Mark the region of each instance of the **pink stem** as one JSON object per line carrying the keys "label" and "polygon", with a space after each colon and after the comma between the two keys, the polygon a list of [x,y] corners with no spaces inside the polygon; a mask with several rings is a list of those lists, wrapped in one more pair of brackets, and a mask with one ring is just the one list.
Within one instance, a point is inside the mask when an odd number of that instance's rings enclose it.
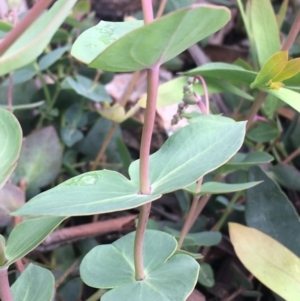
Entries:
{"label": "pink stem", "polygon": [[9,283],[8,278],[8,266],[7,268],[1,269],[0,270],[0,299],[3,301],[13,301],[13,297],[11,292]]}

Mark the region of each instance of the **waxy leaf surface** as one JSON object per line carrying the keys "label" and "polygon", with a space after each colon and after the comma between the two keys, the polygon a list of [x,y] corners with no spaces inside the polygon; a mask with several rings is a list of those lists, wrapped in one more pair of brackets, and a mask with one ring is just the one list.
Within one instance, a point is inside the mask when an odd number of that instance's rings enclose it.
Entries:
{"label": "waxy leaf surface", "polygon": [[80,267],[80,275],[84,282],[91,287],[112,289],[101,298],[104,301],[126,300],[139,301],[154,301],[152,300],[167,301],[171,300],[178,301],[184,301],[192,291],[197,281],[199,269],[199,265],[190,255],[173,255],[177,247],[176,240],[171,236],[163,232],[152,230],[147,230],[145,236],[143,248],[143,258],[146,277],[143,281],[136,281],[135,276],[133,246],[135,233],[131,233],[121,238],[110,245],[104,245],[96,247],[89,252],[84,258]]}
{"label": "waxy leaf surface", "polygon": [[132,180],[129,180],[117,172],[105,170],[86,173],[68,180],[54,188],[40,194],[27,203],[13,214],[18,215],[56,215],[60,216],[85,215],[118,211],[137,207],[159,198],[162,194],[177,190],[197,181],[203,175],[215,169],[227,161],[235,154],[242,144],[245,133],[245,122],[236,123],[231,119],[219,116],[201,116],[192,124],[183,128],[169,138],[159,151],[150,156],[150,175],[151,193],[147,195],[139,194],[139,161],[135,161],[130,165],[129,172]]}
{"label": "waxy leaf surface", "polygon": [[253,187],[259,184],[261,182],[236,183],[238,184],[225,183],[215,182],[205,182],[207,183],[203,183],[201,187],[201,190],[198,194],[196,191],[197,185],[198,184],[194,183],[184,188],[184,190],[188,191],[194,195],[218,194],[223,193],[228,193],[240,191],[248,189]]}
{"label": "waxy leaf surface", "polygon": [[29,219],[24,221],[16,226],[12,231],[9,236],[5,250],[5,254],[7,261],[4,266],[8,266],[10,265],[27,254],[40,244],[66,217],[37,217],[39,218]]}
{"label": "waxy leaf surface", "polygon": [[62,162],[62,149],[55,129],[52,125],[39,131],[33,133],[24,139],[22,145],[20,156],[17,167],[13,176],[13,181],[18,182],[21,180],[25,180],[27,185],[27,192],[29,195],[38,193],[40,188],[44,187],[56,179],[57,175],[59,174]]}
{"label": "waxy leaf surface", "polygon": [[279,30],[275,14],[272,5],[271,1],[251,0],[248,7],[249,9],[251,27],[258,58],[260,66],[263,66],[268,59],[275,53],[279,51],[281,46]]}
{"label": "waxy leaf surface", "polygon": [[31,25],[11,46],[0,58],[0,63],[1,67],[0,72],[0,76],[8,73],[14,70],[21,68],[34,61],[43,51],[49,43],[52,37],[68,15],[75,4],[78,0],[58,0],[48,11],[43,14],[34,22]]}
{"label": "waxy leaf surface", "polygon": [[[230,20],[230,13],[228,9],[210,5],[194,5],[169,14],[141,28],[141,23],[134,22],[116,23],[101,22],[95,27],[83,33],[75,42],[71,54],[76,58],[92,67],[104,70],[118,72],[127,72],[149,68],[157,64],[161,64],[175,57],[189,47],[223,27]],[[134,30],[134,27],[140,27]]]}
{"label": "waxy leaf surface", "polygon": [[[157,152],[150,157],[150,181],[152,192],[163,194],[185,187],[197,181],[200,177],[217,168],[229,160],[238,150],[241,146],[243,142],[245,131],[245,122],[239,122],[237,123],[227,117],[204,115],[199,118],[194,118],[195,122],[172,135]],[[130,177],[135,183],[139,183],[139,159],[131,164],[129,171]]]}
{"label": "waxy leaf surface", "polygon": [[184,75],[191,76],[200,75],[204,76],[230,80],[233,81],[248,83],[249,84],[254,81],[254,80],[258,73],[251,71],[247,70],[239,66],[231,64],[217,62],[215,63],[208,63],[183,73]]}
{"label": "waxy leaf surface", "polygon": [[265,234],[253,228],[249,228],[232,222],[229,226],[230,237],[237,255],[246,268],[259,280],[268,287],[285,300],[292,301],[298,301],[300,294],[300,259],[292,252],[277,241]]}
{"label": "waxy leaf surface", "polygon": [[262,86],[267,86],[267,85],[270,81],[274,81],[280,74],[284,69],[288,61],[288,52],[286,51],[280,51],[271,56],[262,67],[254,81],[251,85],[251,88],[254,88]]}
{"label": "waxy leaf surface", "polygon": [[15,301],[49,301],[53,300],[54,290],[54,277],[52,273],[48,270],[44,268],[31,264],[30,264],[14,283],[11,288],[12,294]]}
{"label": "waxy leaf surface", "polygon": [[17,119],[8,111],[0,108],[0,139],[1,143],[0,152],[0,189],[2,188],[15,168],[20,151],[22,139],[22,131],[19,123]]}
{"label": "waxy leaf surface", "polygon": [[14,213],[17,215],[55,215],[60,216],[83,215],[89,215],[99,213],[104,213],[124,210],[134,208],[159,198],[160,194],[143,195],[139,194],[139,187],[134,183],[117,172],[106,170],[90,172],[75,177],[51,189],[36,196]]}
{"label": "waxy leaf surface", "polygon": [[286,88],[280,88],[279,90],[269,89],[264,91],[268,92],[268,93],[277,97],[282,100],[293,108],[299,112],[300,112],[300,94],[296,92]]}
{"label": "waxy leaf surface", "polygon": [[[187,75],[182,77],[179,77],[169,81],[159,86],[157,100],[157,107],[163,107],[181,102],[183,97],[183,92],[182,92],[184,85],[186,85],[188,79]],[[228,82],[214,78],[210,77],[206,77],[205,81],[209,94],[224,92],[222,93],[230,93],[241,97],[252,101],[253,97],[242,90],[236,87]],[[201,96],[205,94],[204,88],[201,83],[193,85],[193,90]],[[145,108],[147,95],[145,93],[139,101],[139,105]]]}

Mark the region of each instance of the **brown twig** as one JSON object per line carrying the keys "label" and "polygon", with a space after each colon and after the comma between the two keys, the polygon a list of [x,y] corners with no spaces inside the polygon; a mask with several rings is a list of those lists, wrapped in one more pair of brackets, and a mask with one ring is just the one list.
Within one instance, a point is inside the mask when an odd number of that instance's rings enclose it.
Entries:
{"label": "brown twig", "polygon": [[300,155],[300,148],[299,148],[294,151],[287,157],[282,161],[283,164],[287,164],[291,161],[296,157],[299,155]]}
{"label": "brown twig", "polygon": [[58,247],[66,244],[90,237],[96,236],[120,230],[123,226],[137,217],[137,215],[131,215],[129,216],[103,221],[77,226],[62,229],[55,231],[47,237],[43,243],[38,247],[34,250],[41,252],[45,252],[53,250]]}

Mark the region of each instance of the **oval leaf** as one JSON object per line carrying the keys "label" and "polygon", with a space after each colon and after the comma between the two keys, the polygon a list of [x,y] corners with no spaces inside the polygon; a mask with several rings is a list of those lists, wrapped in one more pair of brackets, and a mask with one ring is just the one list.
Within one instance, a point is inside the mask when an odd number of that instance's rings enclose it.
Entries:
{"label": "oval leaf", "polygon": [[[157,107],[163,107],[181,102],[183,97],[183,89],[184,85],[186,85],[188,77],[178,77],[163,84],[159,86],[157,100]],[[251,100],[254,98],[242,90],[238,88],[227,82],[218,79],[206,77],[205,80],[209,94],[218,93],[222,92],[225,93],[229,93]],[[201,96],[205,94],[204,88],[201,84],[197,84],[193,86],[194,91]],[[138,103],[142,107],[146,108],[146,101],[147,97],[145,93],[141,98]]]}
{"label": "oval leaf", "polygon": [[23,222],[17,225],[12,231],[9,236],[5,250],[5,256],[7,260],[4,266],[8,266],[15,262],[19,259],[23,257],[31,251],[36,247],[57,227],[66,217],[37,217],[39,218],[30,219]]}
{"label": "oval leaf", "polygon": [[281,243],[300,257],[300,235],[297,234],[300,227],[300,222],[299,217],[293,205],[275,182],[265,174],[261,168],[257,167],[252,167],[249,171],[249,180],[252,181],[256,180],[263,181],[263,183],[251,189],[247,190],[246,194],[247,198],[245,216],[247,225],[258,229],[269,235]]}
{"label": "oval leaf", "polygon": [[107,170],[90,172],[80,175],[68,180],[52,189],[46,191],[36,196],[19,209],[12,214],[17,215],[47,215],[66,216],[87,215],[119,211],[138,207],[146,203],[154,200],[160,197],[160,194],[143,195],[139,194],[139,186],[129,180],[119,173]]}
{"label": "oval leaf", "polygon": [[211,182],[205,182],[207,183],[203,183],[201,187],[201,190],[198,194],[196,191],[197,185],[198,184],[194,183],[184,188],[187,191],[195,195],[218,194],[235,192],[245,190],[253,187],[261,183],[262,182],[255,182],[241,183],[233,184],[229,183]]}
{"label": "oval leaf", "polygon": [[279,75],[273,79],[273,81],[278,82],[284,81],[285,80],[291,78],[300,72],[300,58],[298,58],[288,61],[285,67]]}
{"label": "oval leaf", "polygon": [[246,227],[238,224],[230,223],[229,225],[230,237],[237,255],[241,261],[249,271],[265,285],[271,289],[277,294],[286,300],[291,301],[298,301],[300,294],[300,259],[296,255],[272,238],[265,234],[255,229]]}
{"label": "oval leaf", "polygon": [[39,192],[39,189],[48,185],[55,180],[60,170],[62,162],[62,150],[59,139],[55,130],[54,127],[50,126],[32,134],[24,139],[17,168],[16,169],[13,178],[14,182],[19,182],[21,180],[25,180],[27,184],[27,189],[31,195]]}
{"label": "oval leaf", "polygon": [[38,266],[30,264],[15,282],[12,286],[11,289],[14,301],[49,301],[53,300],[54,290],[54,277],[52,273],[48,270]]}
{"label": "oval leaf", "polygon": [[218,62],[214,63],[208,63],[183,73],[184,75],[191,76],[200,75],[204,76],[230,80],[232,81],[243,82],[249,84],[254,81],[257,74],[256,72],[250,71],[236,65]]}
{"label": "oval leaf", "polygon": [[22,139],[22,131],[19,123],[17,119],[8,111],[0,108],[0,139],[1,143],[0,156],[0,189],[2,188],[15,168],[18,157],[20,152]]}
{"label": "oval leaf", "polygon": [[[242,145],[245,133],[245,122],[240,122],[236,123],[231,119],[219,116],[207,115],[202,115],[197,121],[173,134],[156,153],[150,156],[150,182],[153,193],[163,194],[183,188],[197,181],[200,177],[217,168],[231,158],[238,150]],[[139,185],[139,159],[131,164],[129,171],[132,180]]]}
{"label": "oval leaf", "polygon": [[[122,24],[108,23],[100,22],[92,32],[85,32],[77,39],[73,47],[71,54],[79,60],[87,63],[91,67],[109,71],[120,72],[127,72],[149,68],[157,64],[161,64],[175,57],[189,47],[223,27],[230,20],[230,13],[228,9],[219,7],[200,5],[193,5],[193,6],[171,13],[143,27],[136,29],[125,35],[125,27],[129,27],[131,22],[126,22]],[[122,29],[124,36],[118,40]]]}
{"label": "oval leaf", "polygon": [[163,232],[151,230],[147,230],[145,235],[143,249],[143,258],[146,277],[143,281],[136,281],[135,276],[133,246],[135,233],[131,233],[123,237],[110,245],[104,245],[96,247],[89,252],[84,258],[80,267],[80,271],[81,277],[86,284],[92,287],[101,288],[112,288],[102,297],[103,301],[127,300],[138,301],[151,301],[155,300],[166,301],[172,300],[177,301],[184,301],[192,291],[196,283],[199,270],[199,265],[190,255],[173,255],[177,247],[176,240],[171,236]]}
{"label": "oval leaf", "polygon": [[32,24],[0,58],[0,66],[1,64],[0,76],[27,65],[35,60],[43,51],[50,41],[52,37],[68,15],[77,0],[57,0],[53,6]]}
{"label": "oval leaf", "polygon": [[286,51],[280,51],[271,56],[262,67],[251,86],[251,88],[254,88],[262,86],[267,86],[270,81],[274,81],[274,80],[284,69],[288,61],[288,52]]}
{"label": "oval leaf", "polygon": [[286,88],[281,88],[278,90],[271,89],[265,90],[263,90],[270,94],[275,96],[282,100],[293,108],[299,112],[300,112],[300,94],[296,92]]}
{"label": "oval leaf", "polygon": [[263,66],[268,59],[275,53],[279,51],[281,46],[280,40],[280,36],[277,22],[276,18],[271,1],[251,0],[249,4],[250,23],[251,22],[253,36],[260,66]]}

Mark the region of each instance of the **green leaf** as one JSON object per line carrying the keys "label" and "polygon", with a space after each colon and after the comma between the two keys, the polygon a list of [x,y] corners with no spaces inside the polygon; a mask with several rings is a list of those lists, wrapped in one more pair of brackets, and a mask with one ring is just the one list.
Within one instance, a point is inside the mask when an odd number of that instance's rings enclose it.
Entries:
{"label": "green leaf", "polygon": [[282,100],[293,108],[299,112],[300,112],[300,94],[289,89],[285,88],[281,88],[278,90],[271,89],[265,90],[263,90],[270,94],[275,96]]}
{"label": "green leaf", "polygon": [[[156,153],[150,156],[150,180],[152,191],[156,193],[163,194],[183,188],[196,181],[204,175],[220,166],[230,159],[237,151],[243,142],[245,131],[245,122],[240,122],[236,123],[231,119],[219,116],[203,115],[195,122],[172,135]],[[139,159],[131,164],[129,171],[132,181],[139,185]]]}
{"label": "green leaf", "polygon": [[4,266],[9,266],[27,254],[40,244],[66,217],[40,217],[26,220],[16,226],[12,231],[9,236],[5,250],[5,254],[7,261]]}
{"label": "green leaf", "polygon": [[273,9],[272,4],[270,0],[260,1],[262,0],[252,0],[248,2],[250,3],[249,9],[251,24],[252,32],[254,40],[254,44],[256,48],[260,66],[263,66],[270,57],[280,50],[281,45],[280,40],[279,31],[275,15]]}
{"label": "green leaf", "polygon": [[201,267],[198,279],[198,282],[202,285],[206,287],[213,287],[215,283],[214,274],[213,270],[209,264],[207,263],[201,263]]}
{"label": "green leaf", "polygon": [[154,200],[162,196],[156,192],[150,195],[143,195],[139,194],[139,186],[129,180],[119,173],[107,170],[101,171],[89,172],[75,177],[51,189],[36,196],[18,210],[13,213],[15,215],[49,215],[64,216],[89,215],[99,213],[104,213],[125,210],[137,207]]}
{"label": "green leaf", "polygon": [[270,170],[274,176],[275,180],[281,185],[286,188],[297,191],[300,191],[300,185],[299,187],[300,179],[300,172],[295,168],[289,165],[283,164],[278,164],[278,165],[270,167]]}
{"label": "green leaf", "polygon": [[253,227],[265,233],[278,241],[293,252],[299,256],[300,254],[300,236],[296,234],[299,229],[300,225],[299,217],[293,206],[286,196],[275,182],[271,179],[258,167],[252,167],[249,172],[249,181],[255,181],[259,180],[264,182],[260,185],[248,190],[246,193],[247,198],[245,215],[246,221],[248,226]]}
{"label": "green leaf", "polygon": [[169,0],[168,2],[167,0],[166,6],[164,11],[165,13],[169,13],[170,12],[181,8],[193,4],[193,0]]}
{"label": "green leaf", "polygon": [[221,167],[218,171],[220,173],[228,173],[237,170],[243,169],[247,169],[252,166],[268,163],[272,161],[273,157],[268,154],[269,153],[257,151],[252,151],[254,152],[246,153],[238,153],[227,163]]}
{"label": "green leaf", "polygon": [[252,127],[250,129],[247,133],[246,138],[247,138],[255,142],[262,142],[260,143],[267,142],[271,142],[275,140],[279,135],[278,129],[271,124],[266,122],[259,122]]}
{"label": "green leaf", "polygon": [[291,78],[300,72],[300,58],[296,58],[289,61],[288,61],[286,65],[282,71],[273,81],[278,82],[284,81],[285,80]]}
{"label": "green leaf", "polygon": [[260,184],[260,182],[253,182],[243,183],[233,184],[229,183],[211,182],[207,182],[202,184],[201,190],[198,194],[196,191],[197,184],[195,183],[192,184],[184,188],[187,191],[195,195],[218,194],[227,193],[228,193],[240,191],[248,189]]}
{"label": "green leaf", "polygon": [[263,104],[263,106],[265,113],[268,118],[272,120],[276,111],[281,107],[285,105],[285,103],[277,97],[271,94],[268,94]]}
{"label": "green leaf", "polygon": [[[163,84],[159,87],[158,92],[157,103],[157,107],[163,107],[181,102],[183,97],[183,89],[184,85],[186,85],[188,77],[178,77]],[[224,92],[225,93],[231,93],[237,95],[246,99],[252,100],[254,98],[242,90],[227,82],[220,80],[212,78],[207,77],[205,80],[209,94]],[[193,88],[195,92],[201,96],[205,94],[202,84],[196,84]],[[142,107],[146,108],[146,101],[147,95],[143,95],[138,104]]]}
{"label": "green leaf", "polygon": [[0,139],[1,143],[0,156],[0,189],[2,188],[12,173],[16,166],[17,161],[20,152],[22,139],[22,131],[20,125],[18,121],[13,114],[6,110],[0,108]]}
{"label": "green leaf", "polygon": [[191,76],[199,75],[211,77],[215,78],[231,80],[232,81],[243,82],[249,84],[254,81],[254,80],[258,73],[251,71],[247,70],[237,65],[218,62],[214,63],[208,63],[183,73],[184,75]]}
{"label": "green leaf", "polygon": [[69,147],[73,146],[73,145],[79,141],[84,138],[84,136],[82,132],[75,127],[77,126],[71,125],[66,125],[68,126],[61,127],[61,137],[64,143]]}
{"label": "green leaf", "polygon": [[65,89],[69,89],[74,90],[77,94],[95,102],[112,102],[111,98],[106,91],[104,86],[100,84],[96,83],[95,83],[90,79],[86,77],[78,74],[75,81],[72,77],[66,77],[62,83],[62,88]]}
{"label": "green leaf", "polygon": [[110,245],[104,245],[96,247],[89,252],[84,258],[80,267],[80,275],[84,282],[91,287],[112,289],[103,296],[100,300],[107,301],[124,300],[141,301],[151,301],[155,300],[166,301],[172,300],[177,301],[184,301],[192,291],[196,283],[198,277],[199,267],[198,263],[189,255],[173,255],[177,247],[176,240],[171,236],[163,232],[151,230],[147,230],[144,238],[143,255],[144,266],[146,277],[143,281],[135,281],[134,257],[133,253],[134,233],[129,234],[116,241]]}
{"label": "green leaf", "polygon": [[18,164],[13,177],[14,182],[18,182],[22,179],[26,181],[29,193],[36,193],[39,189],[48,185],[55,180],[60,170],[62,162],[62,149],[54,127],[50,126],[37,132],[35,132],[26,138],[23,142]]}
{"label": "green leaf", "polygon": [[262,67],[251,86],[251,88],[264,87],[268,86],[270,82],[271,81],[275,81],[276,77],[280,77],[279,76],[284,69],[287,64],[288,60],[288,52],[286,51],[280,51],[271,56]]}
{"label": "green leaf", "polygon": [[295,301],[299,300],[300,290],[300,259],[296,255],[272,238],[265,234],[255,229],[246,227],[238,224],[230,223],[229,225],[230,237],[237,255],[246,268],[258,279],[265,285],[286,300],[291,301]]}
{"label": "green leaf", "polygon": [[31,25],[0,58],[0,66],[1,64],[0,76],[8,73],[16,69],[18,69],[34,61],[43,51],[48,44],[55,33],[68,15],[77,0],[58,0],[52,7],[34,22]]}
{"label": "green leaf", "polygon": [[[202,176],[221,165],[234,155],[242,144],[245,132],[245,122],[237,123],[227,118],[219,116],[203,116],[194,123],[182,129],[170,137],[160,150],[150,156],[150,182],[152,190],[150,195],[139,195],[139,161],[135,161],[130,165],[129,172],[132,181],[115,172],[107,170],[87,173],[69,180],[37,196],[13,214],[21,215],[56,215],[60,216],[81,215],[110,212],[134,208],[158,198],[164,193],[170,192],[184,187],[196,181]],[[187,152],[189,156],[187,161]]]}
{"label": "green leaf", "polygon": [[[17,70],[13,73],[13,84],[15,89],[15,85],[16,85],[27,82],[28,81],[34,77],[37,73],[37,71],[32,64],[31,64]],[[1,86],[9,86],[10,81],[9,78],[7,78],[2,82]],[[13,96],[14,102],[15,104],[15,99]]]}
{"label": "green leaf", "polygon": [[70,50],[70,45],[68,45],[61,47],[57,48],[49,53],[45,54],[39,61],[38,63],[40,71],[43,71],[47,69],[52,65],[58,60],[61,58],[64,53]]}
{"label": "green leaf", "polygon": [[[141,27],[141,23],[135,22],[115,23],[105,22],[101,21],[97,26],[84,32],[74,43],[71,54],[79,60],[87,64],[91,67],[109,71],[120,72],[127,72],[149,68],[157,64],[162,64],[175,57],[189,47],[223,27],[230,20],[230,12],[225,8],[201,5],[194,5],[167,15],[145,26]],[[140,28],[133,30],[135,28],[140,27]]]}
{"label": "green leaf", "polygon": [[43,268],[36,265],[30,264],[14,283],[11,288],[12,293],[14,301],[51,301],[54,295],[54,283],[55,285],[53,274],[48,270]]}

